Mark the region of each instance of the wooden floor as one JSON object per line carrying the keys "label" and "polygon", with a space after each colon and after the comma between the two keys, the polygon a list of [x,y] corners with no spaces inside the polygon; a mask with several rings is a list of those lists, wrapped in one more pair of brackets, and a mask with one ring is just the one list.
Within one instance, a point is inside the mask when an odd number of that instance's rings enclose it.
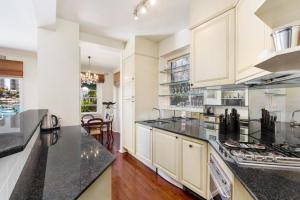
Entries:
{"label": "wooden floor", "polygon": [[115,137],[115,141],[113,146],[107,148],[116,156],[116,160],[113,165],[112,172],[112,200],[192,200],[197,199],[188,193],[176,187],[169,183],[159,176],[155,174],[155,172],[151,170],[133,157],[126,153],[121,155],[118,151],[119,149],[119,141],[120,141],[118,133],[114,133]]}

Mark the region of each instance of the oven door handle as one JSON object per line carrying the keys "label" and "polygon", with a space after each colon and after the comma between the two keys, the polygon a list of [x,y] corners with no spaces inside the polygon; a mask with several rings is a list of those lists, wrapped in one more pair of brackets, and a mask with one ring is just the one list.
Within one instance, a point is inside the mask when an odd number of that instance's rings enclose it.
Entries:
{"label": "oven door handle", "polygon": [[211,164],[209,164],[210,172],[212,178],[215,183],[216,186],[218,190],[221,194],[222,196],[226,198],[230,198],[231,196],[231,195],[224,191],[222,187],[220,182],[218,180],[217,175],[214,168]]}

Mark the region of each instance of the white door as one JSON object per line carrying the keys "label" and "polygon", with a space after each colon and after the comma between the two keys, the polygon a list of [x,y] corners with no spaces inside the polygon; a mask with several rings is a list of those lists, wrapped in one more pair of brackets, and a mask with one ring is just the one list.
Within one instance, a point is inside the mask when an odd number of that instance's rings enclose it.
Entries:
{"label": "white door", "polygon": [[201,141],[197,142],[193,142],[183,139],[182,142],[182,183],[201,196],[205,198],[207,197],[207,162],[207,143]]}
{"label": "white door", "polygon": [[218,17],[192,30],[191,57],[191,80],[194,87],[202,87],[220,85],[229,84],[233,84],[235,81],[235,13],[234,9],[233,9]]}
{"label": "white door", "polygon": [[244,79],[249,79],[253,76],[258,77],[269,73],[253,66],[259,62],[259,56],[265,49],[270,48],[270,44],[268,40],[271,38],[265,25],[254,13],[257,8],[264,0],[240,0],[236,8],[236,80],[240,81]]}
{"label": "white door", "polygon": [[136,156],[144,162],[147,162],[148,164],[152,164],[152,128],[150,127],[146,127],[142,125],[137,124],[136,127]]}
{"label": "white door", "polygon": [[176,180],[178,180],[179,176],[179,162],[178,164],[179,158],[179,145],[180,145],[178,136],[175,136],[174,134],[164,131],[154,129],[153,134],[153,140],[154,144],[153,155],[154,153],[153,161],[155,166],[164,172],[171,177]]}
{"label": "white door", "polygon": [[123,121],[122,122],[123,130],[122,135],[123,133],[123,138],[124,146],[130,153],[134,154],[134,146],[135,142],[134,133],[134,107],[135,103],[133,99],[129,99],[127,100],[123,100],[122,111],[122,117]]}

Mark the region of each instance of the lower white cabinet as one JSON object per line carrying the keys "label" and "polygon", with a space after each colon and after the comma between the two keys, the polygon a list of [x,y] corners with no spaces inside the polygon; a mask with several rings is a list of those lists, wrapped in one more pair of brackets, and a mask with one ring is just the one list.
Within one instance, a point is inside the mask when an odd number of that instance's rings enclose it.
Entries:
{"label": "lower white cabinet", "polygon": [[182,148],[181,152],[182,160],[181,180],[182,184],[189,188],[200,195],[201,196],[205,198],[207,198],[207,150],[207,142],[199,141],[191,141],[186,139],[182,139]]}
{"label": "lower white cabinet", "polygon": [[176,180],[179,180],[179,153],[180,141],[178,136],[169,132],[164,131],[160,130],[154,129],[153,134],[153,160],[154,166],[168,175],[172,178]]}
{"label": "lower white cabinet", "polygon": [[149,165],[153,164],[152,163],[152,128],[138,124],[136,126],[136,157],[143,162]]}
{"label": "lower white cabinet", "polygon": [[123,127],[123,133],[124,137],[123,138],[124,146],[129,152],[130,153],[134,155],[135,151],[135,144],[134,123],[135,117],[134,119],[135,107],[135,103],[134,99],[130,99],[126,100],[123,100],[123,106],[122,111],[126,117],[123,117],[123,124],[122,129]]}

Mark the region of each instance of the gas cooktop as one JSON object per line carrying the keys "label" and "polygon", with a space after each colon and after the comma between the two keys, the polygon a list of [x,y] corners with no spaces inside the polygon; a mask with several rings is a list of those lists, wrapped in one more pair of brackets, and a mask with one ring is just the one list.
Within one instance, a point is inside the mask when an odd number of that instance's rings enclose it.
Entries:
{"label": "gas cooktop", "polygon": [[234,161],[240,165],[255,166],[283,167],[286,168],[300,168],[300,145],[278,144],[269,144],[271,145],[256,143],[247,143],[239,142],[232,140],[228,140],[219,144],[219,148],[220,152],[226,156],[230,156]]}

